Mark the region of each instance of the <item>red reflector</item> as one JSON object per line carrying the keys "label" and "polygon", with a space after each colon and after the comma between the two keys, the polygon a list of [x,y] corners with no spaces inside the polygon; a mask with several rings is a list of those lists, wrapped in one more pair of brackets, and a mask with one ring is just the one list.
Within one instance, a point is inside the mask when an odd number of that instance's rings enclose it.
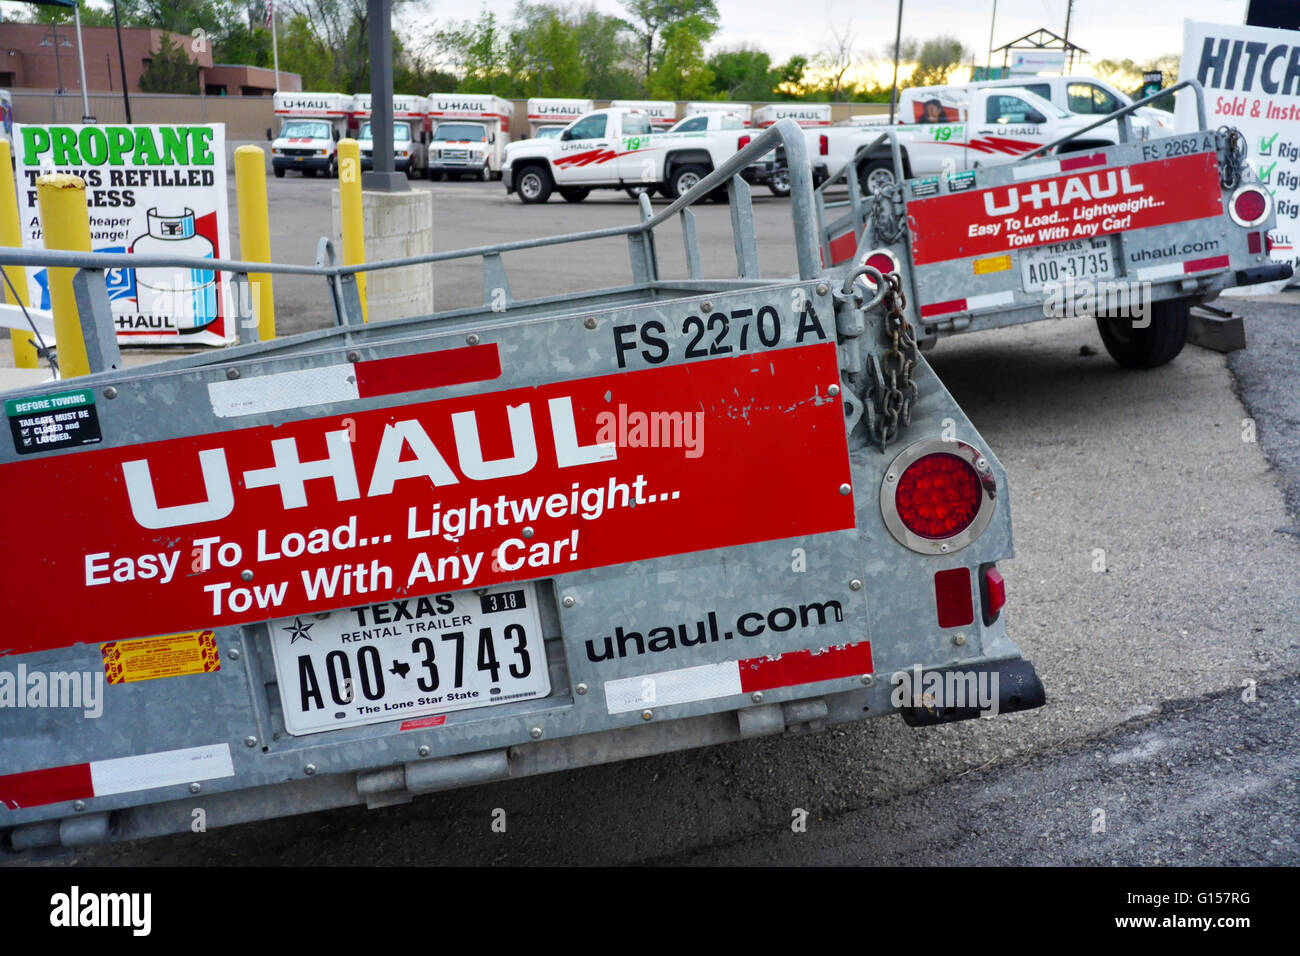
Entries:
{"label": "red reflector", "polygon": [[1248,252],[1251,254],[1260,254],[1262,250],[1261,234],[1256,232],[1247,233]]}
{"label": "red reflector", "polygon": [[1234,211],[1239,218],[1248,223],[1256,222],[1264,216],[1266,209],[1266,198],[1262,192],[1252,189],[1247,189],[1239,192],[1233,201]]}
{"label": "red reflector", "polygon": [[1005,581],[995,565],[990,565],[983,568],[981,592],[983,607],[983,618],[986,625],[992,624],[998,616],[1006,601]]}
{"label": "red reflector", "polygon": [[828,136],[823,134],[819,138],[819,153],[824,156],[829,154],[829,143]]}
{"label": "red reflector", "polygon": [[1271,253],[1273,246],[1273,242],[1270,236],[1266,233],[1264,234],[1265,248],[1265,252]]}
{"label": "red reflector", "polygon": [[743,135],[738,138],[737,146],[737,150],[743,149],[746,146],[751,142],[751,137],[748,135]]}
{"label": "red reflector", "polygon": [[889,275],[895,271],[895,262],[890,256],[883,253],[876,253],[871,255],[865,260],[864,265],[872,267],[876,269],[883,275]]}
{"label": "red reflector", "polygon": [[969,569],[965,567],[936,572],[934,579],[938,622],[940,627],[945,628],[968,626],[974,621],[970,575]]}
{"label": "red reflector", "polygon": [[898,516],[906,528],[915,534],[930,539],[944,539],[958,534],[971,525],[982,503],[982,491],[979,478],[973,467],[962,458],[948,453],[934,453],[920,458],[907,467],[899,480],[895,500]]}

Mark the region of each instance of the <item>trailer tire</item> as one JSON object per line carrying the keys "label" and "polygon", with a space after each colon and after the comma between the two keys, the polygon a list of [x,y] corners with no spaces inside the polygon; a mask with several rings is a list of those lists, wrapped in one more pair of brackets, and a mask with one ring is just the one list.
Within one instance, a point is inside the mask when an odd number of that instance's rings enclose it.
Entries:
{"label": "trailer tire", "polygon": [[873,193],[894,188],[897,184],[892,161],[884,158],[867,159],[857,166],[859,184],[865,192]]}
{"label": "trailer tire", "polygon": [[1148,369],[1166,364],[1180,353],[1186,341],[1189,327],[1191,301],[1184,299],[1153,302],[1147,328],[1134,328],[1131,318],[1097,316],[1096,321],[1105,349],[1117,363],[1127,368]]}
{"label": "trailer tire", "polygon": [[545,203],[549,198],[553,190],[554,185],[548,172],[545,168],[537,165],[531,165],[523,168],[518,174],[515,180],[515,187],[521,201],[526,204],[534,204]]}
{"label": "trailer tire", "polygon": [[676,200],[706,176],[709,171],[703,166],[695,164],[687,164],[674,169],[669,176],[664,190],[669,199]]}
{"label": "trailer tire", "polygon": [[563,187],[558,190],[563,199],[568,202],[573,203],[580,202],[586,199],[590,192],[590,188],[586,187]]}

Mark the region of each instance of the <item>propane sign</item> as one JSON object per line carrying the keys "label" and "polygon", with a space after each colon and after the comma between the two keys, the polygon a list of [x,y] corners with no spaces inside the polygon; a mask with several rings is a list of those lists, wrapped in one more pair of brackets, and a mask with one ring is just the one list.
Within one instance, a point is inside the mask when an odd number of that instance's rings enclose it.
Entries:
{"label": "propane sign", "polygon": [[[76,174],[85,180],[92,250],[96,252],[222,259],[229,251],[224,125],[19,125],[14,126],[19,209],[26,248],[43,248],[43,234],[39,218],[36,179],[49,172]],[[122,344],[201,344],[222,346],[237,338],[228,289],[215,269],[150,268],[109,271],[106,285],[119,340]],[[47,310],[50,306],[47,270],[28,270],[30,301]]]}

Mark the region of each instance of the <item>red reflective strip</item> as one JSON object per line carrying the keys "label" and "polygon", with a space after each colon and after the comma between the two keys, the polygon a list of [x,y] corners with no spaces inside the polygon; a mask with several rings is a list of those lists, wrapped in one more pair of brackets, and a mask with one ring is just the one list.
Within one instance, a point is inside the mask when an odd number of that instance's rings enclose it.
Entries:
{"label": "red reflective strip", "polygon": [[423,354],[360,362],[356,366],[358,392],[361,398],[365,398],[466,383],[493,380],[500,377],[501,369],[496,342]]}
{"label": "red reflective strip", "polygon": [[1187,261],[1183,265],[1183,272],[1188,273],[1197,272],[1223,268],[1227,268],[1230,264],[1230,259],[1228,255],[1213,257]]}
{"label": "red reflective strip", "polygon": [[963,298],[939,303],[925,304],[921,305],[920,314],[922,318],[937,315],[967,311],[967,300]]}
{"label": "red reflective strip", "polygon": [[78,764],[0,776],[0,803],[12,810],[92,797],[94,796],[90,763]]}
{"label": "red reflective strip", "polygon": [[984,572],[985,591],[986,601],[984,611],[985,623],[991,623],[997,616],[1006,603],[1005,580],[996,567],[989,567]]}
{"label": "red reflective strip", "polygon": [[832,266],[846,261],[852,257],[858,245],[852,230],[834,239],[829,243]]}
{"label": "red reflective strip", "polygon": [[445,725],[446,714],[433,716],[409,720],[403,722],[399,727],[399,731],[405,731]]}
{"label": "red reflective strip", "polygon": [[934,577],[938,623],[941,628],[968,626],[974,619],[970,574],[969,569],[965,567],[936,572]]}
{"label": "red reflective strip", "polygon": [[1106,165],[1106,158],[1104,154],[1100,153],[1085,156],[1065,158],[1061,159],[1059,167],[1062,172],[1082,168]]}
{"label": "red reflective strip", "polygon": [[742,691],[748,693],[753,691],[811,683],[821,681],[873,673],[873,664],[869,642],[863,642],[828,648],[820,651],[803,650],[786,653],[776,658],[760,657],[738,661]]}
{"label": "red reflective strip", "polygon": [[1247,235],[1248,252],[1251,254],[1261,254],[1263,247],[1263,241],[1261,238],[1262,233],[1252,232]]}

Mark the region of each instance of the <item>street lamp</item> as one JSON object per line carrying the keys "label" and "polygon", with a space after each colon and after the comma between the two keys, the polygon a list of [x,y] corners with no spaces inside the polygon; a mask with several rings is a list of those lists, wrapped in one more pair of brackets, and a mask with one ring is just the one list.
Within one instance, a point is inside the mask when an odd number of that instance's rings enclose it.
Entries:
{"label": "street lamp", "polygon": [[57,83],[56,95],[61,95],[65,93],[61,69],[61,60],[59,53],[59,47],[71,48],[71,44],[66,37],[60,39],[57,29],[57,23],[52,22],[39,45],[43,47],[53,47],[55,52]]}

